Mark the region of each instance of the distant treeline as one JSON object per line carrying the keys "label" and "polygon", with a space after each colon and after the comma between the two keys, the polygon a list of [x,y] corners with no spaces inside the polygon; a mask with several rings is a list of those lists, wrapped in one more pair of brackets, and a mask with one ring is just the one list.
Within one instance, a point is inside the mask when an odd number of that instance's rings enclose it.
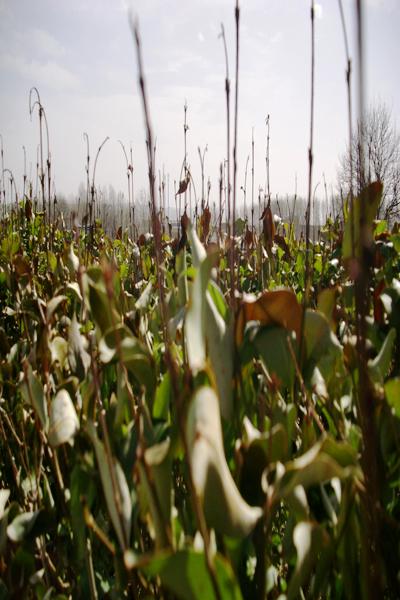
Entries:
{"label": "distant treeline", "polygon": [[[117,192],[112,185],[96,189],[93,200],[88,195],[84,184],[82,182],[76,196],[52,195],[51,218],[58,221],[59,225],[68,228],[76,227],[83,228],[88,226],[91,218],[99,222],[108,235],[116,236],[118,231],[127,232],[133,237],[151,231],[150,202],[148,194],[143,190],[139,191],[130,203],[123,192]],[[215,197],[211,194],[203,203],[194,197],[189,188],[188,193],[169,199],[162,195],[159,204],[162,225],[166,233],[177,235],[180,227],[180,218],[185,212],[192,222],[201,217],[202,205],[207,204],[211,214],[211,227],[217,230],[221,221],[221,231],[227,231],[227,215],[225,198]],[[270,198],[271,209],[276,221],[293,225],[297,236],[305,233],[307,199],[291,195]],[[343,209],[341,199],[333,196],[322,198],[315,197],[311,206],[310,215],[311,231],[317,231],[320,226],[325,223],[328,217],[341,219]],[[260,194],[252,207],[251,202],[240,199],[237,208],[237,221],[239,230],[246,226],[258,232],[262,229],[261,217],[264,209],[268,204],[268,198]],[[3,201],[3,211],[9,210],[16,200],[9,193]],[[34,197],[33,202],[40,208],[42,200]]]}

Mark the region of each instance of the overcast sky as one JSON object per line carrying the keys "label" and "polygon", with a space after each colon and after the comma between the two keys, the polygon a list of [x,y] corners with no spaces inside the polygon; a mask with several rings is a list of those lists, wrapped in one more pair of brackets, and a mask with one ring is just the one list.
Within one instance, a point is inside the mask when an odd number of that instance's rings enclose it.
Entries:
{"label": "overcast sky", "polygon": [[[119,139],[128,147],[132,144],[136,191],[147,186],[147,175],[143,118],[138,92],[136,58],[127,12],[128,3],[120,0],[0,0],[0,132],[3,138],[5,167],[12,169],[22,190],[23,156],[22,145],[26,146],[28,175],[35,181],[36,157],[39,131],[37,111],[30,120],[28,105],[29,89],[34,86],[38,87],[48,120],[53,173],[57,194],[77,194],[79,183],[85,180],[85,146],[82,132],[88,132],[92,159],[102,139],[111,136],[98,161],[96,180],[99,185],[112,184],[116,190],[126,191],[126,167]],[[188,160],[200,190],[198,147],[209,146],[205,158],[206,177],[211,177],[211,196],[217,199],[219,165],[226,156],[226,133],[224,84],[225,70],[223,46],[219,34],[224,23],[228,47],[233,97],[234,83],[234,0],[137,0],[131,4],[139,20],[153,129],[157,140],[157,168],[169,175],[171,196],[183,162],[183,105],[188,104]],[[251,155],[251,135],[254,127],[256,188],[265,186],[266,115],[270,114],[270,162],[272,194],[293,194],[297,175],[298,194],[305,195],[307,187],[310,97],[310,0],[241,0],[240,28],[239,123],[239,185],[243,184],[247,156]],[[326,178],[328,185],[335,184],[338,156],[346,147],[347,125],[344,45],[337,0],[320,0],[317,5],[316,35],[315,154],[314,185]],[[367,103],[382,101],[388,105],[396,122],[400,125],[400,81],[398,76],[400,17],[400,0],[364,0],[366,11],[366,31]],[[343,0],[350,39],[354,41],[353,18],[355,0]],[[352,42],[351,53],[355,64],[355,49]]]}

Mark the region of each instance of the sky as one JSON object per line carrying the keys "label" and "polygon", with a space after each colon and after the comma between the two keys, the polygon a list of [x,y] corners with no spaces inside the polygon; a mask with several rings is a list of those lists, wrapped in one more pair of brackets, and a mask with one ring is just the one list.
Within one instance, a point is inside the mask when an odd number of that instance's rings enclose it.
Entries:
{"label": "sky", "polygon": [[[110,136],[99,157],[96,173],[96,185],[110,185],[126,193],[127,186],[125,158],[118,140],[133,151],[135,193],[148,188],[144,123],[138,85],[136,53],[128,16],[129,11],[138,18],[153,133],[156,139],[156,171],[165,174],[171,199],[179,179],[184,155],[183,115],[187,102],[187,159],[199,194],[201,184],[198,148],[205,153],[205,177],[211,180],[211,200],[217,202],[219,167],[226,157],[226,114],[224,49],[220,34],[223,23],[228,49],[232,101],[234,96],[235,48],[234,0],[68,0],[0,0],[0,128],[4,152],[4,167],[13,170],[18,189],[22,190],[25,145],[28,177],[35,183],[39,125],[37,109],[29,116],[29,89],[36,85],[48,120],[54,189],[58,195],[77,195],[80,182],[86,181],[84,131],[89,135],[91,161],[104,137]],[[270,188],[272,196],[297,193],[306,197],[307,189],[310,118],[311,48],[310,0],[240,0],[239,114],[238,129],[238,188],[243,187],[248,156],[247,194],[250,198],[252,131],[254,136],[255,160],[255,189],[266,187],[266,116],[270,114]],[[335,190],[339,155],[344,151],[348,136],[347,95],[345,79],[346,58],[337,0],[321,0],[316,3],[315,33],[316,37],[314,152],[313,184],[322,195],[324,178],[329,190]],[[366,105],[384,101],[400,128],[400,81],[397,74],[400,55],[400,0],[362,0],[365,10],[366,70]],[[354,71],[357,67],[354,28],[355,0],[343,0]],[[243,192],[239,190],[239,205]]]}

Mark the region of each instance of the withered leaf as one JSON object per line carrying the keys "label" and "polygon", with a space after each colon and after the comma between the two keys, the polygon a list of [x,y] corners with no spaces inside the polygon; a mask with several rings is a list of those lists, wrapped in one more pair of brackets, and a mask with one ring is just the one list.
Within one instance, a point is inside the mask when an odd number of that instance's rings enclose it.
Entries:
{"label": "withered leaf", "polygon": [[295,331],[298,340],[300,336],[302,317],[302,308],[298,301],[294,291],[287,289],[282,289],[278,290],[265,291],[257,298],[243,298],[237,314],[235,328],[235,339],[238,346],[242,343],[246,323],[250,321],[258,321],[263,325],[279,325],[285,328],[289,331]]}

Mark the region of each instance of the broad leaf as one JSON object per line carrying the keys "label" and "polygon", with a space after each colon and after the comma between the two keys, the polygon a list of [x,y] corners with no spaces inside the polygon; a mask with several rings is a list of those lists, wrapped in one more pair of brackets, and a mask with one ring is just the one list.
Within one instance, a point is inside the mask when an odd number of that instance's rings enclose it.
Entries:
{"label": "broad leaf", "polygon": [[196,491],[203,503],[205,515],[208,524],[219,532],[232,537],[248,535],[262,516],[262,508],[249,506],[242,497],[232,477],[225,458],[222,435],[218,399],[214,391],[207,387],[202,387],[196,391],[190,404],[187,421],[187,435],[189,450],[189,457]]}
{"label": "broad leaf", "polygon": [[302,314],[302,309],[294,292],[290,290],[282,289],[281,290],[265,291],[258,298],[246,295],[243,299],[236,318],[235,335],[236,343],[239,347],[242,341],[246,323],[250,321],[258,321],[263,325],[279,325],[290,331],[295,331],[298,341],[300,337]]}
{"label": "broad leaf", "polygon": [[[189,550],[183,550],[174,554],[166,553],[156,555],[143,570],[148,576],[153,577],[159,576],[166,587],[181,600],[215,600],[215,593],[206,564],[204,554]],[[215,574],[221,598],[228,600],[241,600],[242,596],[229,563],[217,554],[214,559]]]}
{"label": "broad leaf", "polygon": [[400,377],[396,377],[391,379],[386,382],[384,388],[387,401],[396,416],[396,417],[400,418]]}
{"label": "broad leaf", "polygon": [[34,512],[25,512],[20,514],[16,517],[13,520],[7,528],[7,534],[10,540],[14,542],[22,542],[32,529],[40,512],[39,510]]}
{"label": "broad leaf", "polygon": [[71,398],[67,390],[61,388],[57,393],[51,404],[50,413],[50,418],[48,436],[49,443],[54,447],[55,447],[67,442],[71,442],[79,429],[79,421]]}

